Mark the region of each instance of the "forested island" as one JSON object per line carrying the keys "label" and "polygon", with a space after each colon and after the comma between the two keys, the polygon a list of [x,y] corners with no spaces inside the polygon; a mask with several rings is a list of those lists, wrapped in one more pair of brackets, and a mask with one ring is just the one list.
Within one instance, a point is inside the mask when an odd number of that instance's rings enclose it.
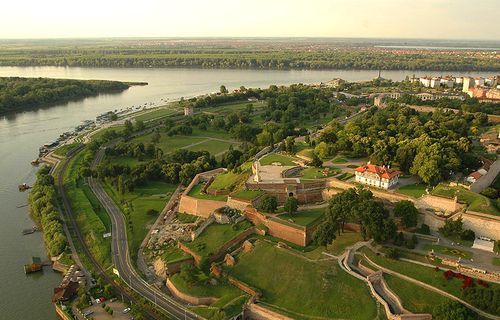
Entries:
{"label": "forested island", "polygon": [[467,71],[500,71],[500,60],[497,52],[486,47],[459,49],[452,47],[432,47],[433,43],[423,42],[414,47],[397,47],[389,46],[384,42],[340,42],[333,39],[322,40],[318,39],[303,40],[299,39],[221,39],[208,43],[202,39],[149,39],[115,40],[64,41],[15,43],[0,43],[0,66],[62,66],[85,67],[144,67],[153,68],[176,67],[204,68],[297,70],[308,69],[402,70]]}
{"label": "forested island", "polygon": [[73,100],[80,99],[104,93],[120,92],[129,88],[133,84],[116,81],[96,80],[83,80],[61,79],[39,78],[0,77],[0,114],[27,109],[48,106]]}

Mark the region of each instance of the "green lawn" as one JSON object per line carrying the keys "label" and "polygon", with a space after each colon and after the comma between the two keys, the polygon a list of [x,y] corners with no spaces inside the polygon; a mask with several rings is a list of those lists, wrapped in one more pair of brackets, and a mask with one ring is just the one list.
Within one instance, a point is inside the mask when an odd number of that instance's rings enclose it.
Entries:
{"label": "green lawn", "polygon": [[405,308],[410,311],[416,313],[432,313],[434,308],[439,305],[451,300],[439,294],[424,288],[395,276],[384,274],[384,277],[389,287],[395,294],[399,296]]}
{"label": "green lawn", "polygon": [[173,263],[190,259],[192,259],[192,257],[191,256],[187,254],[176,246],[167,246],[169,247],[165,248],[165,252],[160,257],[168,263]]}
{"label": "green lawn", "polygon": [[107,193],[112,197],[115,202],[122,210],[127,221],[131,221],[132,227],[127,227],[128,235],[128,239],[132,260],[134,262],[139,247],[148,231],[148,227],[156,220],[157,215],[148,215],[146,212],[151,209],[161,212],[175,190],[177,186],[159,181],[149,181],[143,186],[139,186],[135,187],[133,192],[128,192],[121,196],[114,187],[108,184],[104,186]]}
{"label": "green lawn", "polygon": [[466,203],[469,205],[468,209],[472,211],[482,212],[487,214],[500,215],[500,212],[497,207],[493,204],[491,200],[483,195],[472,192],[461,187],[451,187],[443,183],[437,185],[431,194],[441,196],[452,198],[456,195],[459,201]]}
{"label": "green lawn", "polygon": [[315,222],[320,219],[324,218],[325,208],[319,208],[315,209],[302,211],[299,211],[290,216],[289,212],[278,216],[280,219],[291,222],[303,226],[307,226]]}
{"label": "green lawn", "polygon": [[217,196],[206,194],[201,193],[202,189],[203,189],[204,183],[200,183],[192,187],[188,194],[188,196],[194,197],[195,198],[209,200],[222,201],[226,201],[227,199],[227,195],[219,195]]}
{"label": "green lawn", "polygon": [[411,184],[413,185],[408,185],[398,188],[396,192],[417,198],[418,198],[425,194],[426,193],[425,191],[427,187],[425,184]]}
{"label": "green lawn", "polygon": [[332,244],[327,246],[326,248],[322,246],[316,248],[303,254],[312,259],[318,259],[325,258],[325,255],[322,254],[322,252],[327,252],[334,255],[338,255],[342,253],[346,248],[360,241],[364,241],[360,233],[351,231],[346,229],[345,232],[339,235],[337,234],[335,239]]}
{"label": "green lawn", "polygon": [[70,162],[64,176],[64,187],[70,202],[71,207],[76,217],[76,221],[78,225],[86,243],[94,256],[99,262],[106,266],[111,265],[111,243],[110,238],[104,239],[103,235],[108,232],[106,225],[109,223],[109,217],[105,218],[106,212],[102,211],[100,215],[94,210],[95,203],[87,198],[87,192],[82,188],[83,182],[77,180],[78,173],[78,169],[82,162],[85,155],[85,152],[80,152]]}
{"label": "green lawn", "polygon": [[473,255],[473,253],[469,251],[461,250],[454,248],[447,247],[433,244],[425,244],[424,249],[429,251],[434,250],[435,253],[445,254],[445,255],[458,257],[467,259],[471,259]]}
{"label": "green lawn", "polygon": [[65,144],[61,146],[54,150],[54,154],[58,156],[65,157],[66,157],[68,153],[79,147],[82,144],[78,143],[73,143],[69,144]]}
{"label": "green lawn", "polygon": [[176,110],[172,107],[168,107],[164,108],[159,108],[156,110],[149,112],[142,113],[133,118],[136,120],[139,120],[146,121],[158,118],[165,117],[176,114],[180,114],[180,110]]}
{"label": "green lawn", "polygon": [[202,256],[207,257],[217,252],[222,245],[234,238],[241,233],[252,226],[250,222],[245,220],[237,224],[235,228],[230,224],[225,224],[225,225],[214,223],[209,226],[202,232],[200,236],[193,241],[184,243],[188,247],[194,251]]}
{"label": "green lawn", "polygon": [[265,194],[265,192],[261,190],[240,190],[230,195],[233,197],[244,200],[253,200],[264,194]]}
{"label": "green lawn", "polygon": [[231,191],[246,180],[249,174],[243,173],[237,173],[230,171],[218,175],[210,185],[208,189],[210,190],[227,191]]}
{"label": "green lawn", "polygon": [[500,266],[500,258],[494,257],[492,261],[492,264],[496,266]]}
{"label": "green lawn", "polygon": [[261,300],[264,306],[268,305],[300,319],[310,319],[314,317],[335,318],[345,318],[347,314],[350,319],[374,319],[377,315],[376,305],[363,282],[350,276],[339,268],[336,261],[314,263],[296,256],[285,250],[277,248],[273,245],[263,241],[257,241],[254,248],[251,252],[238,256],[237,264],[228,271],[237,278],[262,291],[263,295]]}
{"label": "green lawn", "polygon": [[306,179],[320,179],[330,177],[340,173],[342,169],[336,168],[318,168],[310,167],[302,170],[301,173],[302,174],[301,178]]}
{"label": "green lawn", "polygon": [[348,162],[349,161],[345,158],[340,156],[338,156],[336,157],[331,160],[333,162],[331,163],[343,164]]}
{"label": "green lawn", "polygon": [[189,147],[186,149],[193,151],[208,151],[211,155],[215,156],[224,152],[228,150],[231,145],[235,148],[236,148],[238,144],[234,143],[225,142],[223,141],[206,139],[203,143],[194,145],[194,146]]}
{"label": "green lawn", "polygon": [[336,177],[338,179],[344,181],[351,179],[353,176],[354,178],[354,174],[345,172]]}
{"label": "green lawn", "polygon": [[183,223],[194,223],[198,218],[199,217],[190,214],[184,213],[177,213],[176,216],[177,219]]}
{"label": "green lawn", "polygon": [[132,168],[142,163],[145,163],[145,161],[141,161],[136,158],[125,156],[110,156],[106,155],[106,159],[110,161],[111,163],[116,164],[127,166],[131,168]]}
{"label": "green lawn", "polygon": [[292,161],[296,159],[289,156],[284,155],[280,154],[272,153],[265,156],[260,160],[260,164],[263,165],[273,165],[273,163],[278,163],[283,166],[293,166],[297,165]]}
{"label": "green lawn", "polygon": [[[382,256],[378,256],[368,248],[365,247],[360,250],[367,255],[374,262],[388,269],[398,272],[407,276],[421,281],[447,292],[460,298],[462,297],[462,288],[461,290],[462,281],[455,278],[448,280],[445,279],[443,275],[444,271],[437,271],[433,268],[428,267],[404,261],[390,259]],[[489,283],[489,286],[493,288],[500,288],[500,285]]]}

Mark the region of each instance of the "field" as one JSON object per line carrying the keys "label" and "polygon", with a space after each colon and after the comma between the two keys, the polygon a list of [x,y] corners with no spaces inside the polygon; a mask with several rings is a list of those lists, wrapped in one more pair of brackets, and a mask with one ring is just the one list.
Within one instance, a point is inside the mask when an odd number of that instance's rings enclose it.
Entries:
{"label": "field", "polygon": [[431,194],[435,195],[442,196],[450,198],[457,196],[459,201],[466,203],[469,205],[468,209],[472,211],[482,212],[487,214],[500,215],[499,209],[494,205],[490,199],[480,194],[475,193],[460,187],[451,187],[442,183],[435,187]]}
{"label": "field", "polygon": [[133,192],[127,192],[121,196],[114,187],[108,184],[104,185],[106,192],[112,197],[114,201],[122,210],[126,219],[130,227],[130,220],[132,228],[128,227],[128,239],[132,260],[134,261],[139,247],[147,233],[148,228],[156,219],[158,215],[148,215],[146,212],[151,209],[161,212],[175,190],[176,186],[168,183],[157,181],[150,181],[145,186],[136,186]]}
{"label": "field", "polygon": [[68,153],[72,151],[81,145],[80,143],[72,143],[70,144],[66,144],[61,146],[54,150],[54,154],[58,156],[66,157]]}
{"label": "field", "polygon": [[260,164],[263,165],[273,165],[273,163],[278,163],[283,166],[293,166],[297,165],[293,162],[294,158],[284,155],[273,153],[267,155],[260,159]]}
{"label": "field", "polygon": [[[271,307],[295,318],[310,319],[314,317],[337,318],[344,318],[347,314],[352,319],[376,319],[377,311],[376,306],[365,285],[360,281],[350,276],[338,267],[336,261],[323,262],[319,263],[311,262],[263,241],[258,241],[251,252],[240,255],[237,259],[237,263],[229,272],[240,280],[262,291],[262,305]],[[360,304],[364,308],[359,308]]]}
{"label": "field", "polygon": [[229,172],[224,173],[217,175],[213,182],[210,185],[208,189],[210,190],[225,191],[231,191],[245,180],[249,175],[245,173],[240,173],[240,174],[229,171]]}
{"label": "field", "polygon": [[412,184],[414,185],[409,185],[403,186],[397,189],[397,192],[403,194],[417,198],[421,197],[424,194],[427,187],[425,184]]}
{"label": "field", "polygon": [[383,275],[390,289],[401,298],[404,307],[408,310],[415,313],[431,313],[436,306],[449,301],[449,299],[439,294],[397,277],[386,274]]}
{"label": "field", "polygon": [[364,240],[359,232],[354,232],[349,230],[345,230],[345,232],[339,235],[337,234],[335,239],[332,244],[327,246],[326,248],[322,246],[310,251],[305,253],[306,256],[312,259],[321,259],[326,257],[322,254],[322,252],[326,252],[334,255],[338,255],[342,253],[347,247],[351,246],[360,241]]}
{"label": "field", "polygon": [[200,236],[193,241],[184,244],[191,249],[202,256],[207,257],[217,252],[217,251],[221,246],[252,226],[248,221],[245,220],[237,224],[235,228],[233,228],[233,225],[227,224],[225,225],[214,223],[209,226],[202,232]]}
{"label": "field", "polygon": [[311,224],[324,217],[325,208],[319,208],[315,209],[303,211],[299,211],[291,215],[287,213],[279,215],[279,218],[302,226],[307,226]]}
{"label": "field", "polygon": [[192,259],[192,257],[191,256],[187,254],[176,246],[168,246],[165,250],[165,252],[160,257],[168,263],[173,263],[186,260],[188,259]]}
{"label": "field", "polygon": [[88,187],[81,188],[86,185],[81,181],[77,181],[77,177],[78,169],[84,157],[84,152],[80,152],[70,162],[64,176],[64,186],[79,227],[86,243],[97,260],[107,267],[111,264],[111,243],[110,239],[104,239],[103,236],[110,229],[109,217],[103,209],[99,209],[99,215],[94,208],[97,205],[95,197],[91,202],[87,196],[89,190]]}
{"label": "field", "polygon": [[193,186],[190,191],[189,190],[188,196],[200,199],[210,200],[221,201],[226,201],[227,199],[227,195],[218,195],[218,196],[201,193],[204,183],[200,183],[198,184]]}
{"label": "field", "polygon": [[463,250],[459,250],[455,248],[451,248],[443,246],[430,244],[425,244],[424,249],[429,251],[434,250],[434,252],[447,255],[449,256],[453,256],[467,259],[471,259],[473,255],[473,253],[468,251]]}
{"label": "field", "polygon": [[310,168],[306,168],[300,173],[302,174],[301,178],[306,179],[320,179],[330,177],[335,175],[341,172],[341,170],[337,168],[320,168],[308,167]]}
{"label": "field", "polygon": [[144,112],[134,117],[135,120],[146,121],[173,115],[179,113],[180,111],[173,108],[174,107],[170,107],[168,108],[159,108],[156,110],[149,112]]}

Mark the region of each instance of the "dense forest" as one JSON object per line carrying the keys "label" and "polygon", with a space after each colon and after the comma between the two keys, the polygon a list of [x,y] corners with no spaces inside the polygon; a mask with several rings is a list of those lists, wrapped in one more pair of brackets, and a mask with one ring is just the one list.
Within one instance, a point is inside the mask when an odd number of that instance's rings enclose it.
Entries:
{"label": "dense forest", "polygon": [[130,88],[128,84],[116,81],[92,80],[51,79],[47,78],[30,78],[8,77],[0,77],[0,113],[5,113],[18,110],[52,105],[73,100],[97,95],[101,93],[119,92]]}
{"label": "dense forest", "polygon": [[392,104],[386,109],[372,109],[361,117],[343,126],[339,124],[322,132],[315,150],[321,158],[326,158],[338,152],[343,152],[353,157],[362,157],[369,156],[372,163],[380,165],[388,165],[397,166],[403,172],[417,175],[426,183],[434,185],[453,174],[461,171],[468,173],[480,165],[480,160],[473,150],[472,139],[488,121],[486,114],[482,113],[469,114],[437,111],[433,113],[419,113],[410,108]]}
{"label": "dense forest", "polygon": [[349,69],[372,70],[416,70],[479,71],[500,71],[500,60],[495,52],[463,51],[393,50],[389,49],[368,47],[332,48],[291,48],[285,47],[257,48],[143,48],[139,49],[135,47],[101,48],[102,47],[69,48],[65,47],[60,49],[0,49],[0,66],[67,66],[90,67],[183,67],[206,68],[255,69]]}

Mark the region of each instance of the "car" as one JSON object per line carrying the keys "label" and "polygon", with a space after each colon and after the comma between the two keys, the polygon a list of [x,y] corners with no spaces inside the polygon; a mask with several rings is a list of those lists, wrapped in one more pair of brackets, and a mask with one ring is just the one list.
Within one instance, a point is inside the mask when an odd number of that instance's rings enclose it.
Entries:
{"label": "car", "polygon": [[126,308],[121,312],[125,314],[131,311],[131,308],[128,307]]}
{"label": "car", "polygon": [[86,311],[82,314],[86,317],[87,317],[93,314],[95,312],[91,310],[87,310],[89,311]]}

